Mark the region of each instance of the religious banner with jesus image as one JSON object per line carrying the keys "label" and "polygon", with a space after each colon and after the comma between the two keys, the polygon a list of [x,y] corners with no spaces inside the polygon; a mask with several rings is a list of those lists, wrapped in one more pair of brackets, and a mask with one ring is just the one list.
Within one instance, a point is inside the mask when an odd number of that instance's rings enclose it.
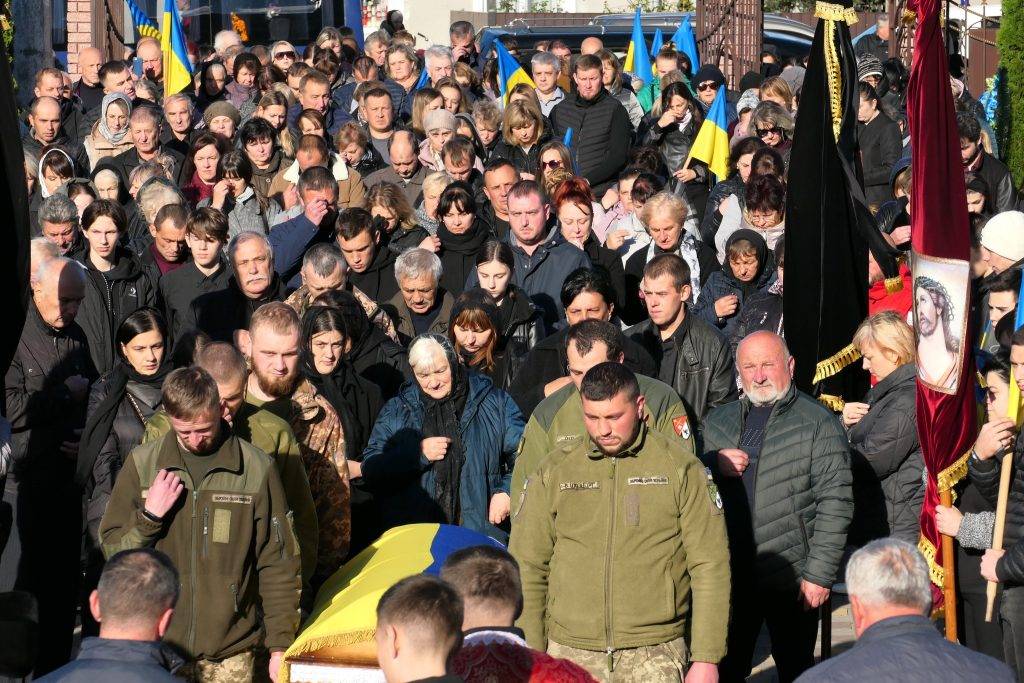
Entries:
{"label": "religious banner with jesus image", "polygon": [[970,272],[968,262],[915,255],[913,262],[913,307],[915,328],[917,332],[918,374],[920,381],[936,391],[955,395],[963,366],[962,355],[965,351],[967,319],[966,303]]}

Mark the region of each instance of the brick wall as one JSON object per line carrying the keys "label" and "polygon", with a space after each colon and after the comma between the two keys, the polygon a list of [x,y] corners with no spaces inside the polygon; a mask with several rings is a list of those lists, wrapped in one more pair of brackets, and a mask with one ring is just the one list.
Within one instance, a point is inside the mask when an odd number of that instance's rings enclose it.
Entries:
{"label": "brick wall", "polygon": [[[68,64],[69,70],[72,75],[78,74],[78,54],[82,49],[94,45],[93,30],[96,14],[102,13],[102,3],[95,3],[89,0],[67,0],[67,22]],[[98,6],[94,9],[94,4]]]}

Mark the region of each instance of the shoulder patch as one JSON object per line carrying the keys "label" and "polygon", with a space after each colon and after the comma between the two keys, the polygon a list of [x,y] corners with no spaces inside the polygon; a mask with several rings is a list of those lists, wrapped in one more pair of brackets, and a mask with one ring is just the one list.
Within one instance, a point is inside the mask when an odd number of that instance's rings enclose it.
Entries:
{"label": "shoulder patch", "polygon": [[681,439],[688,440],[691,436],[691,431],[688,422],[688,417],[686,414],[673,418],[672,422],[674,430]]}
{"label": "shoulder patch", "polygon": [[712,513],[718,515],[723,514],[723,503],[718,486],[714,481],[710,468],[705,467],[706,482]]}

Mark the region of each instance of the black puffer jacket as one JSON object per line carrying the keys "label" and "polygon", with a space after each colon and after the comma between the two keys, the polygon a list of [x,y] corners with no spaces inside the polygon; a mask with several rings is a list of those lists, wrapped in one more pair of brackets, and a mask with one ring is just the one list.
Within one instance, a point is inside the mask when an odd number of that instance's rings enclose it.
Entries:
{"label": "black puffer jacket", "polygon": [[118,246],[116,265],[109,271],[101,272],[93,266],[87,253],[81,255],[79,260],[85,267],[88,282],[85,296],[76,319],[90,341],[89,348],[96,370],[102,375],[114,365],[114,336],[117,328],[125,317],[142,307],[155,305],[156,299],[156,284],[149,279],[138,259],[128,250]]}
{"label": "black puffer jacket", "polygon": [[[996,573],[1001,582],[1014,586],[1024,585],[1024,514],[1024,431],[1016,439],[1013,456],[1013,471],[1007,507],[1003,544],[1006,554],[997,561]],[[970,479],[984,499],[995,508],[997,502],[1000,476],[1000,458],[994,457],[983,461],[971,456],[968,461]]]}
{"label": "black puffer jacket", "polygon": [[601,245],[592,231],[588,238],[583,245],[583,249],[594,267],[603,269],[608,275],[616,295],[615,307],[618,312],[624,309],[626,297],[626,287],[624,266],[620,255],[616,252]]}
{"label": "black puffer jacket", "polygon": [[[672,171],[683,168],[701,123],[698,117],[692,117],[685,127],[675,124],[662,128],[653,114],[648,114],[646,118],[649,125],[643,139],[643,144],[657,147],[663,159],[666,168]],[[709,191],[710,174],[706,164],[693,159],[688,167],[696,173],[696,178],[686,183],[682,183],[674,177],[670,177],[667,188],[675,194],[685,198],[695,211],[698,217],[703,217],[706,208]]]}
{"label": "black puffer jacket", "polygon": [[876,538],[894,536],[915,544],[919,537],[919,517],[925,491],[923,480],[924,464],[917,433],[915,405],[916,401],[916,366],[911,363],[899,367],[869,390],[863,401],[870,406],[866,415],[848,430],[854,486],[855,513],[850,532],[850,544],[860,545]]}
{"label": "black puffer jacket", "polygon": [[993,214],[1016,209],[1018,198],[1012,175],[1007,166],[984,150],[980,152],[982,156],[981,162],[975,172],[983,178],[989,187],[989,191],[986,201],[985,210]]}
{"label": "black puffer jacket", "polygon": [[615,97],[602,88],[593,100],[585,100],[576,93],[567,94],[565,99],[553,108],[550,117],[555,139],[564,140],[567,129],[573,129],[571,149],[578,174],[586,178],[597,196],[601,196],[613,183],[626,163],[633,130],[626,110]]}
{"label": "black puffer jacket", "polygon": [[[677,359],[674,378],[672,385],[681,398],[689,416],[699,424],[711,409],[736,400],[737,393],[733,360],[730,348],[724,336],[715,328],[688,312],[673,336]],[[626,330],[626,336],[643,347],[660,367],[663,349],[660,333],[649,319]]]}
{"label": "black puffer jacket", "polygon": [[736,322],[729,337],[729,341],[733,356],[740,341],[746,336],[756,331],[765,330],[784,336],[783,299],[781,292],[774,291],[778,283],[765,292],[759,292],[751,296],[736,318]]}
{"label": "black puffer jacket", "polygon": [[864,192],[869,205],[877,207],[891,198],[889,182],[890,172],[894,164],[899,160],[902,153],[902,134],[897,123],[880,111],[868,124],[859,124],[859,139],[862,163]]}
{"label": "black puffer jacket", "polygon": [[514,285],[510,285],[499,312],[501,328],[500,333],[500,344],[497,351],[500,360],[501,374],[495,381],[496,385],[507,391],[511,385],[528,354],[541,340],[544,335],[543,315],[524,292]]}
{"label": "black puffer jacket", "polygon": [[[742,478],[722,476],[718,471],[717,450],[737,447],[750,403],[746,398],[712,410],[702,423],[703,463],[711,469],[722,496],[734,562],[753,562],[751,569],[758,583],[758,588],[795,593],[801,579],[828,588],[835,582],[853,513],[850,462],[846,436],[837,418],[814,399],[791,387],[776,403],[766,425],[762,449],[756,463],[754,490],[755,510],[750,510]],[[735,547],[752,534],[755,548]]]}
{"label": "black puffer jacket", "polygon": [[[109,434],[92,467],[92,479],[88,485],[86,508],[86,523],[89,534],[98,549],[98,536],[99,526],[118,474],[132,449],[142,443],[146,421],[156,412],[161,400],[159,387],[145,385],[129,380],[125,395],[120,402]],[[89,414],[107,397],[109,389],[106,375],[93,385],[89,399]]]}

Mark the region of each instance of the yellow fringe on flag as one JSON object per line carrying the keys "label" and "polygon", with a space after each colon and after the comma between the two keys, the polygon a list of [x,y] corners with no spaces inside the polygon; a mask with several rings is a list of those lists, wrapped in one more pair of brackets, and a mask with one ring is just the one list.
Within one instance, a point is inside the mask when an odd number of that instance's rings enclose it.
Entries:
{"label": "yellow fringe on flag", "polygon": [[857,360],[861,357],[861,353],[853,344],[849,344],[832,356],[817,363],[814,377],[811,383],[816,384],[823,380],[836,374],[849,365]]}
{"label": "yellow fringe on flag", "polygon": [[900,276],[885,279],[885,289],[888,294],[893,294],[902,290],[903,288],[903,278]]}
{"label": "yellow fringe on flag", "polygon": [[845,402],[841,397],[829,394],[822,394],[817,397],[818,401],[834,412],[838,413],[842,411],[845,406]]}
{"label": "yellow fringe on flag", "polygon": [[[950,490],[967,475],[968,463],[971,451],[968,451],[948,467],[938,473],[937,478],[938,492]],[[937,563],[935,559],[937,551],[935,545],[922,534],[919,538],[918,548],[928,564],[931,581],[938,587],[944,587],[944,568]]]}
{"label": "yellow fringe on flag", "polygon": [[857,23],[858,19],[855,9],[852,7],[845,7],[839,4],[819,1],[815,3],[815,17],[829,21],[845,21],[852,26]]}
{"label": "yellow fringe on flag", "polygon": [[936,563],[935,558],[937,550],[934,544],[928,539],[922,535],[919,540],[918,548],[926,560],[929,570],[930,580],[937,586],[944,587],[944,568]]}
{"label": "yellow fringe on flag", "polygon": [[838,143],[842,120],[842,95],[843,85],[839,62],[838,47],[835,40],[836,22],[843,21],[851,25],[857,23],[857,16],[855,10],[851,7],[845,7],[837,3],[815,2],[815,16],[826,22],[825,32],[824,51],[834,137]]}

